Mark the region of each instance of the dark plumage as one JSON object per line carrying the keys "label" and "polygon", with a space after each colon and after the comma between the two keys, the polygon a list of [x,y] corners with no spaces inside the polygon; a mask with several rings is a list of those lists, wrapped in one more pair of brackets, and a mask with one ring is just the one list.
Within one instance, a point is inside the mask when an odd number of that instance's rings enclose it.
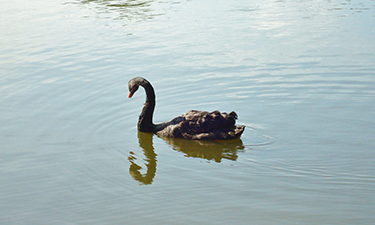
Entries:
{"label": "dark plumage", "polygon": [[155,107],[155,93],[151,84],[146,79],[139,77],[137,77],[130,80],[128,84],[129,90],[129,94],[128,96],[130,99],[140,86],[144,87],[146,94],[146,101],[138,122],[138,130],[144,132],[155,133],[161,136],[182,138],[189,139],[204,140],[227,139],[232,139],[240,137],[243,132],[244,132],[245,126],[236,126],[235,121],[237,118],[237,114],[233,111],[229,113],[221,113],[218,111],[211,112],[192,110],[167,122],[157,124],[153,124],[152,120]]}

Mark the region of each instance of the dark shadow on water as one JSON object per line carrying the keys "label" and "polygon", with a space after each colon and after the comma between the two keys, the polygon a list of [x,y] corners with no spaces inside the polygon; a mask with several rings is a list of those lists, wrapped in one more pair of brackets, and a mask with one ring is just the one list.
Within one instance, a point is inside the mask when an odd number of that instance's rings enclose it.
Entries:
{"label": "dark shadow on water", "polygon": [[[206,160],[213,161],[220,163],[224,159],[236,161],[238,157],[238,151],[243,151],[245,147],[240,139],[221,141],[201,141],[172,138],[160,137],[175,150],[183,153],[187,157],[201,158]],[[154,150],[153,141],[154,134],[151,134],[142,132],[138,132],[138,137],[139,145],[143,151],[146,169],[145,173],[141,174],[142,167],[137,164],[135,154],[130,151],[129,161],[131,164],[129,168],[129,172],[132,177],[141,184],[151,184],[156,174],[157,160],[157,155]]]}

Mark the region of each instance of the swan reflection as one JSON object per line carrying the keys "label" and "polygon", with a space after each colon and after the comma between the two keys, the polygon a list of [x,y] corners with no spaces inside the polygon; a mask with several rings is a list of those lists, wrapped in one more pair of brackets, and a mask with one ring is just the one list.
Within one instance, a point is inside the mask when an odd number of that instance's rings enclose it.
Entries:
{"label": "swan reflection", "polygon": [[[203,141],[189,140],[176,138],[160,137],[175,150],[184,153],[186,157],[202,158],[210,161],[212,160],[219,163],[224,159],[235,161],[238,157],[237,153],[245,148],[241,139],[228,140],[222,141]],[[130,151],[129,161],[131,164],[129,168],[129,172],[132,177],[141,184],[151,184],[156,174],[157,160],[157,155],[154,150],[153,141],[153,134],[142,132],[138,132],[138,137],[139,145],[143,151],[146,170],[143,174],[141,173],[142,167],[137,164],[135,154]]]}
{"label": "swan reflection", "polygon": [[157,156],[155,152],[154,153],[153,140],[153,135],[148,133],[140,132],[138,132],[138,135],[139,145],[142,149],[145,157],[146,165],[147,170],[145,174],[143,174],[139,171],[143,168],[134,162],[137,159],[131,151],[131,156],[128,158],[131,164],[129,168],[129,172],[131,176],[142,184],[151,184],[156,173],[156,166],[157,162],[156,157]]}
{"label": "swan reflection", "polygon": [[184,153],[186,157],[200,158],[208,160],[212,160],[219,163],[222,159],[226,159],[234,161],[238,158],[237,153],[239,150],[243,150],[244,146],[241,139],[226,140],[206,141],[190,140],[178,138],[171,138],[160,136],[163,139],[170,145],[171,145],[174,150],[179,151]]}

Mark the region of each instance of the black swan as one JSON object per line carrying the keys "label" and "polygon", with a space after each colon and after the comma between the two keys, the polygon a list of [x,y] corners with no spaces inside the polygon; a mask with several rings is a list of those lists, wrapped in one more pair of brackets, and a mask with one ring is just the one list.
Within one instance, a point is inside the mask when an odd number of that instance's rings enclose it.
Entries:
{"label": "black swan", "polygon": [[141,85],[146,90],[146,101],[139,117],[138,126],[139,131],[150,133],[155,133],[161,136],[182,138],[200,140],[213,140],[232,139],[239,138],[244,131],[245,126],[236,126],[235,121],[237,118],[237,114],[233,111],[229,113],[221,113],[218,111],[211,112],[192,110],[167,122],[157,124],[153,124],[153,115],[156,103],[155,102],[155,93],[151,84],[145,79],[141,77],[137,77],[130,80],[128,84],[129,92],[128,98],[131,98]]}

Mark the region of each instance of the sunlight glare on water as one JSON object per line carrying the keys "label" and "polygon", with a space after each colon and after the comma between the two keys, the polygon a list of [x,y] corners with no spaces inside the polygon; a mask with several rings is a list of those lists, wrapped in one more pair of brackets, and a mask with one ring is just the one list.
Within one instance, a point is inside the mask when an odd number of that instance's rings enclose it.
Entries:
{"label": "sunlight glare on water", "polygon": [[[0,52],[0,223],[9,224],[104,224],[246,224],[250,221],[255,224],[372,224],[374,220],[375,157],[373,137],[375,125],[373,109],[375,105],[375,32],[374,27],[375,1],[350,0],[344,1],[166,1],[119,0],[12,1],[5,0],[0,3]],[[165,138],[138,132],[136,125],[145,97],[143,90],[138,91],[131,100],[127,98],[127,82],[137,76],[146,77],[153,85],[158,99],[153,122],[167,121],[192,109],[211,111],[237,111],[239,123],[247,126],[241,139],[229,141],[194,141]]]}

